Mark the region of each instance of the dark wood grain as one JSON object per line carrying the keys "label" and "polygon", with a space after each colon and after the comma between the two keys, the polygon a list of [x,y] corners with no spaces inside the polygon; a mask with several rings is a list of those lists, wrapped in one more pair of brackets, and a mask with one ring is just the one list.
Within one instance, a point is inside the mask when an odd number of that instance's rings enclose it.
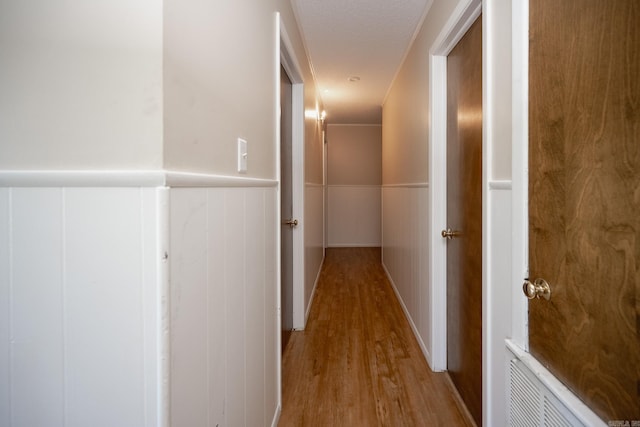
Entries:
{"label": "dark wood grain", "polygon": [[480,16],[448,56],[447,61],[448,108],[447,159],[447,226],[455,230],[461,230],[462,235],[447,242],[447,363],[450,376],[478,425],[482,424],[482,20]]}
{"label": "dark wood grain", "polygon": [[640,336],[639,332],[640,294],[640,3],[636,0],[530,0],[530,130],[529,165],[530,275],[547,279],[552,288],[552,301],[535,300],[530,303],[529,328],[531,352],[598,414],[605,420],[640,420]]}
{"label": "dark wood grain", "polygon": [[306,330],[294,333],[283,357],[283,406],[279,426],[463,426],[472,425],[448,383],[444,373],[433,373],[428,366],[381,265],[379,248],[332,248],[327,251]]}

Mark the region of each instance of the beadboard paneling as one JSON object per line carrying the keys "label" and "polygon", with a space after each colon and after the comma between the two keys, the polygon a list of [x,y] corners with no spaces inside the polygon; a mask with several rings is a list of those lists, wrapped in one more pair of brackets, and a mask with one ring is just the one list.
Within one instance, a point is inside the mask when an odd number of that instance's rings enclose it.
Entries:
{"label": "beadboard paneling", "polygon": [[425,186],[413,185],[411,186],[395,186],[383,187],[382,194],[383,241],[382,246],[383,264],[394,286],[424,353],[430,361],[432,328],[429,277],[429,259],[428,254],[429,232],[429,189]]}
{"label": "beadboard paneling", "polygon": [[311,184],[307,183],[305,187],[305,272],[304,299],[304,321],[301,325],[295,324],[293,328],[303,328],[311,305],[315,288],[324,258],[323,236],[324,230],[324,186]]}
{"label": "beadboard paneling", "polygon": [[[208,290],[207,281],[208,273],[207,264],[204,260],[207,252],[207,216],[206,193],[200,198],[190,197],[187,190],[170,190],[170,257],[171,307],[170,311],[171,325],[171,371],[170,381],[171,387],[171,411],[172,425],[183,423],[187,425],[207,425],[201,421],[201,414],[207,414],[210,404],[207,393],[209,382],[206,368],[209,362],[208,355]],[[217,308],[224,314],[224,300],[218,302]],[[215,365],[222,363],[224,359],[210,361]],[[218,327],[224,327],[225,323],[219,323]],[[213,332],[219,334],[216,327]],[[219,383],[224,384],[225,378]]]}
{"label": "beadboard paneling", "polygon": [[[65,367],[65,342],[61,339],[65,334],[64,306],[67,301],[64,297],[63,270],[62,190],[29,189],[25,191],[14,191],[11,198],[11,253],[10,326],[11,330],[10,349],[12,417],[11,423],[17,425],[43,425],[48,421],[55,425],[64,425],[64,389],[65,379],[74,374],[60,368]],[[49,409],[39,413],[33,407]]]}
{"label": "beadboard paneling", "polygon": [[10,426],[35,425],[153,426],[158,424],[158,358],[157,265],[149,260],[158,257],[156,223],[158,202],[156,189],[122,188],[2,188],[0,192],[0,301],[3,315],[0,330],[0,424]]}
{"label": "beadboard paneling", "polygon": [[10,362],[11,358],[10,342],[11,336],[11,327],[10,323],[11,315],[11,292],[10,288],[11,274],[11,241],[10,220],[11,216],[10,203],[10,189],[6,188],[0,188],[0,425],[7,426],[11,426],[11,366]]}
{"label": "beadboard paneling", "polygon": [[381,193],[380,186],[350,185],[328,186],[328,247],[379,247],[381,243]]}
{"label": "beadboard paneling", "polygon": [[172,249],[171,268],[171,409],[172,425],[271,425],[277,408],[277,361],[276,237],[276,188],[179,188],[171,190],[170,217],[171,226],[170,245]]}
{"label": "beadboard paneling", "polygon": [[[277,214],[277,199],[274,191],[265,192],[264,207],[265,244],[269,245],[264,253],[265,265],[264,274],[265,278],[264,285],[264,296],[265,294],[263,323],[265,340],[264,357],[265,375],[264,416],[264,426],[273,425],[279,413],[280,397],[280,372],[278,368],[280,361],[280,344],[276,339],[280,329],[279,317],[276,315],[280,302],[277,279],[278,252],[276,248],[277,234],[280,230]],[[269,226],[276,223],[276,227]]]}
{"label": "beadboard paneling", "polygon": [[[265,339],[276,340],[275,334],[267,337],[264,329],[266,308],[265,291],[266,274],[265,255],[266,250],[275,248],[275,239],[270,242],[270,248],[266,243],[266,236],[272,232],[273,224],[264,223],[265,211],[265,192],[260,189],[246,189],[244,248],[245,262],[245,309],[244,313],[245,331],[245,349],[247,356],[245,362],[246,371],[245,378],[245,398],[242,404],[246,406],[245,425],[252,426],[267,425],[264,418],[265,412],[264,404],[266,391],[265,386]],[[275,322],[275,311],[272,311],[273,318]],[[268,368],[274,370],[275,364]]]}

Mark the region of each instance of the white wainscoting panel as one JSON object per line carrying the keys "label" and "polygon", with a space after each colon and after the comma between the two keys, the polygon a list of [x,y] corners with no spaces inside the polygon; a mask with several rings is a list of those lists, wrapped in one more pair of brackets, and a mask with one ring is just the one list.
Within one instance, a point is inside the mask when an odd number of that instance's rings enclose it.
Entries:
{"label": "white wainscoting panel", "polygon": [[158,261],[160,252],[157,229],[158,190],[154,188],[5,188],[0,189],[0,422],[2,426],[154,426],[159,424],[160,402],[159,360]]}
{"label": "white wainscoting panel", "polygon": [[[11,236],[11,189],[0,187],[0,426],[11,426],[12,410],[11,383],[12,379],[11,366],[11,351],[10,347],[11,333]],[[63,410],[53,405],[49,411],[54,424],[59,422],[58,411]],[[51,395],[51,399],[56,399],[55,395]]]}
{"label": "white wainscoting panel", "polygon": [[428,254],[429,232],[429,189],[426,185],[394,186],[384,186],[382,192],[383,243],[382,247],[383,263],[426,358],[430,362],[432,329],[431,312],[431,303],[429,283],[429,258]]}
{"label": "white wainscoting panel", "polygon": [[381,245],[381,191],[380,186],[354,185],[329,185],[328,190],[328,247],[377,247]]}
{"label": "white wainscoting panel", "polygon": [[489,218],[485,222],[487,227],[485,241],[487,251],[485,273],[486,280],[483,313],[483,392],[486,402],[483,414],[485,425],[498,426],[507,425],[507,393],[505,389],[507,382],[504,367],[505,362],[504,339],[511,336],[511,304],[512,292],[521,292],[519,284],[513,284],[511,279],[512,257],[511,212],[512,196],[511,181],[490,181],[488,194]]}
{"label": "white wainscoting panel", "polygon": [[171,410],[172,426],[188,425],[272,425],[278,403],[277,338],[278,325],[277,306],[277,260],[276,187],[262,188],[175,188],[170,191],[171,301]]}
{"label": "white wainscoting panel", "polygon": [[294,328],[301,329],[305,326],[317,282],[324,258],[323,238],[324,228],[324,189],[323,185],[313,184],[307,183],[305,188],[305,270],[303,324],[294,324]]}

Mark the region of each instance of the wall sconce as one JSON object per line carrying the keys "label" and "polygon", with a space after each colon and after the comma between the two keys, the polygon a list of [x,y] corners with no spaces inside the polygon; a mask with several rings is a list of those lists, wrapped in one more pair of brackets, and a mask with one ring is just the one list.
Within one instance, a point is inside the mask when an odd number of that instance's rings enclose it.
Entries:
{"label": "wall sconce", "polygon": [[326,111],[322,110],[324,111],[321,112],[317,110],[305,110],[305,118],[310,119],[316,120],[320,123],[324,123],[325,117],[326,119]]}

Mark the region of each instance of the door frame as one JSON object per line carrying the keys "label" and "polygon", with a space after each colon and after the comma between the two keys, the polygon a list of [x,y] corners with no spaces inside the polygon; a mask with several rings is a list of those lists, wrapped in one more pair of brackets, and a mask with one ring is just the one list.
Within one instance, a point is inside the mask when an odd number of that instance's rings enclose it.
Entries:
{"label": "door frame", "polygon": [[[282,18],[277,13],[278,32],[278,50],[276,95],[277,99],[277,112],[280,108],[280,65],[284,68],[292,84],[292,216],[298,220],[298,225],[293,230],[293,330],[303,330],[305,325],[304,292],[305,261],[304,256],[304,230],[305,226],[304,215],[304,184],[305,180],[304,167],[304,79],[291,41]],[[277,171],[279,184],[281,179],[280,172],[281,161],[280,154],[280,119],[279,114],[276,121],[277,133]],[[280,204],[281,191],[279,186],[278,204]],[[277,250],[281,250],[280,243]],[[280,211],[278,217],[282,217]]]}
{"label": "door frame", "polygon": [[[431,125],[429,131],[429,171],[431,216],[430,221],[430,278],[429,278],[431,298],[431,351],[429,363],[434,372],[447,370],[447,275],[446,242],[440,235],[441,230],[446,229],[447,213],[446,205],[447,199],[447,170],[446,166],[447,130],[447,56],[475,21],[482,11],[482,0],[464,0],[459,3],[429,51],[430,73],[430,105]],[[484,197],[486,160],[483,134],[483,234],[485,206]],[[483,81],[483,109],[484,107],[484,85]],[[485,43],[483,34],[483,49]]]}
{"label": "door frame", "polygon": [[[529,32],[529,0],[513,1],[512,10],[512,148],[512,284],[521,283],[528,274],[528,144],[529,138],[528,134],[529,126],[528,122],[529,112],[528,106]],[[512,312],[511,321],[511,342],[528,352],[528,301],[521,292],[514,290],[511,297]]]}

